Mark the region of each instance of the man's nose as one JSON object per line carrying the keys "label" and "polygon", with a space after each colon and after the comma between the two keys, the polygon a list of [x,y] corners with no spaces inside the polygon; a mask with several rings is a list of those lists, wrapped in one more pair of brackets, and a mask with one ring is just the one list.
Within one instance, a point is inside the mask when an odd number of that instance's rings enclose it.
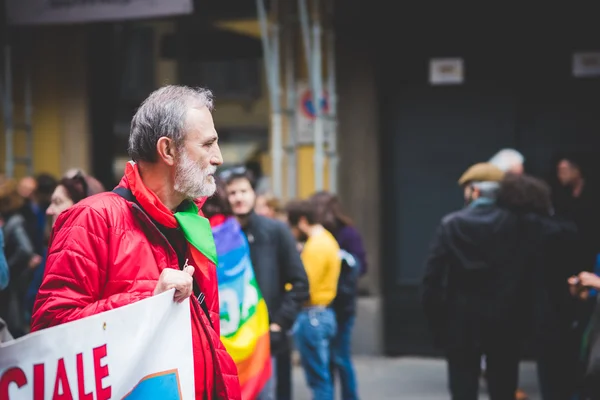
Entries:
{"label": "man's nose", "polygon": [[239,202],[243,200],[243,196],[241,192],[236,192],[233,197],[233,201],[235,202]]}
{"label": "man's nose", "polygon": [[215,151],[211,159],[211,164],[217,166],[219,166],[223,164],[223,160],[220,148],[217,143]]}

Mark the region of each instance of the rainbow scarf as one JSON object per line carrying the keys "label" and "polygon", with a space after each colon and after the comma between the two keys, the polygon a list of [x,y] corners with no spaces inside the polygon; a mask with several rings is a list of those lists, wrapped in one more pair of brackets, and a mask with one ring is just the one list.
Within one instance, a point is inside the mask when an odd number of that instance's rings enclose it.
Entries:
{"label": "rainbow scarf", "polygon": [[235,218],[228,218],[220,221],[212,227],[218,258],[217,271],[220,301],[220,315],[221,337],[223,343],[237,365],[243,399],[255,399],[271,376],[269,325],[267,307],[256,281],[250,257],[249,246],[239,224]]}

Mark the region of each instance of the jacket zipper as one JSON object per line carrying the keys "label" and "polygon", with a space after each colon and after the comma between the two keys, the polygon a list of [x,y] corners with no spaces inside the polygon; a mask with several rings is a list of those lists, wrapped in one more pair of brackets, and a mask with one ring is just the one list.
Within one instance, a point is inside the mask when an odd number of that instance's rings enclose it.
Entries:
{"label": "jacket zipper", "polygon": [[[158,233],[163,240],[166,245],[169,252],[170,257],[175,256],[175,259],[178,259],[177,254],[172,246],[166,237],[156,226],[150,219],[142,209],[136,204],[131,202],[132,207],[133,207],[144,217],[142,217],[147,226],[149,225],[153,231]],[[189,296],[191,297],[200,304],[206,298],[203,292],[200,294],[197,299],[196,296]],[[181,270],[185,269],[188,265],[189,258],[186,258],[184,266]]]}

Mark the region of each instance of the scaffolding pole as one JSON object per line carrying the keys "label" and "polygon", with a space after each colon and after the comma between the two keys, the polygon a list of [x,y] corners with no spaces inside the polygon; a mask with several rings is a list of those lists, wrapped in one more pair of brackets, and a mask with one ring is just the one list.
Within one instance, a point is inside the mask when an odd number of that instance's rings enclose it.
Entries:
{"label": "scaffolding pole", "polygon": [[315,115],[313,127],[314,131],[314,162],[315,190],[320,191],[324,189],[324,124],[320,101],[323,90],[321,40],[320,8],[319,0],[314,0],[312,10],[312,22],[309,34],[308,29],[309,24],[308,9],[306,0],[299,0],[299,5],[301,21],[301,26],[303,33],[305,53],[308,53],[307,59],[314,112]]}
{"label": "scaffolding pole", "polygon": [[326,37],[327,41],[327,81],[329,101],[329,117],[328,150],[327,154],[329,163],[329,189],[333,194],[337,193],[338,179],[338,165],[339,161],[337,145],[338,140],[337,129],[337,98],[336,75],[335,52],[335,33],[333,24],[334,8],[334,1],[330,0],[326,3],[328,7],[327,14],[328,21]]}
{"label": "scaffolding pole", "polygon": [[279,18],[277,6],[277,0],[272,1],[273,23],[269,24],[266,10],[264,0],[257,0],[257,9],[261,31],[265,66],[266,70],[268,88],[270,96],[271,110],[271,124],[272,134],[271,151],[272,171],[271,175],[272,183],[272,190],[275,197],[282,197],[282,129],[280,73],[279,62],[280,57],[279,42]]}
{"label": "scaffolding pole", "polygon": [[284,66],[285,70],[286,104],[288,142],[286,147],[287,155],[287,197],[290,199],[297,197],[297,137],[296,102],[294,53],[295,49],[294,30],[295,15],[294,15],[292,2],[286,2],[286,21],[284,30],[285,34],[285,62]]}
{"label": "scaffolding pole", "polygon": [[28,61],[25,67],[25,104],[24,108],[25,120],[25,126],[24,126],[26,137],[26,155],[22,162],[27,165],[27,174],[32,177],[33,173],[33,109],[31,68]]}
{"label": "scaffolding pole", "polygon": [[6,175],[9,179],[14,177],[14,137],[13,114],[12,81],[12,72],[11,49],[9,43],[4,43],[4,77],[3,100],[5,135],[5,171]]}

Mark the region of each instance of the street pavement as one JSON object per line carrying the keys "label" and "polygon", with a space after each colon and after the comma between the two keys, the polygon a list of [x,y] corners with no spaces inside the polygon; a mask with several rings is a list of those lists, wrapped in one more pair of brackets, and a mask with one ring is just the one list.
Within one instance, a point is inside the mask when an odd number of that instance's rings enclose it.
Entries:
{"label": "street pavement", "polygon": [[[360,399],[365,400],[446,400],[450,398],[447,390],[446,367],[445,362],[439,359],[409,358],[361,357],[354,358],[359,384]],[[520,385],[529,395],[529,400],[540,400],[536,377],[536,371],[533,363],[525,362],[521,364]],[[307,387],[302,367],[295,366],[293,372],[293,400],[311,400],[310,393]],[[489,399],[482,386],[480,399],[485,400]],[[339,399],[339,388],[335,397]]]}

